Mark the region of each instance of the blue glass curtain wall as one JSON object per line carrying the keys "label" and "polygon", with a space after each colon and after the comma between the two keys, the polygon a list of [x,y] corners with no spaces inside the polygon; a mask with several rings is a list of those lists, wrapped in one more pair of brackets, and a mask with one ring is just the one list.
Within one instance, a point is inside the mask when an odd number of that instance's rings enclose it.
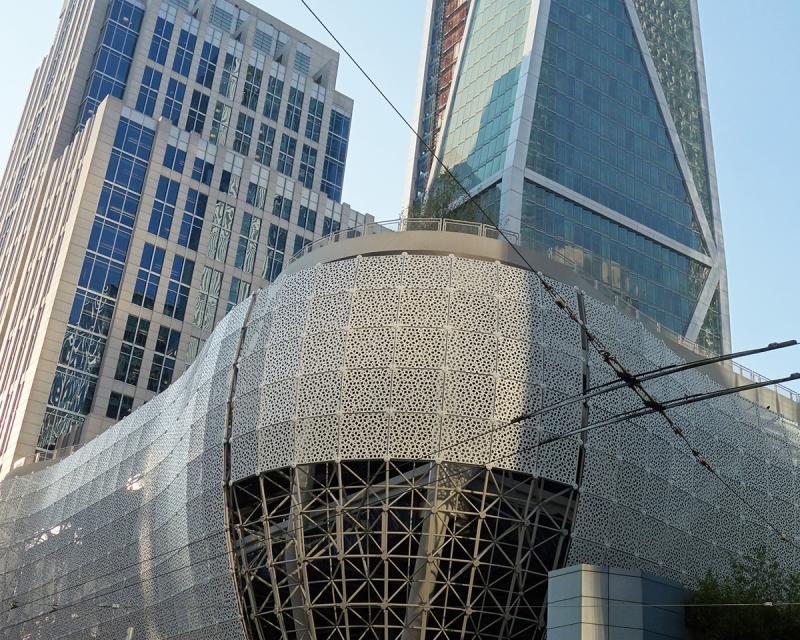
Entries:
{"label": "blue glass curtain wall", "polygon": [[92,72],[88,79],[86,91],[81,107],[78,128],[82,128],[95,113],[100,103],[109,95],[121,98],[124,93],[145,10],[125,0],[114,0],[109,9],[99,47],[96,53]]}
{"label": "blue glass curtain wall", "polygon": [[113,314],[154,139],[155,132],[122,116],[119,122],[90,237],[49,397],[37,446],[46,450],[75,443],[79,440],[85,415],[90,411]]}

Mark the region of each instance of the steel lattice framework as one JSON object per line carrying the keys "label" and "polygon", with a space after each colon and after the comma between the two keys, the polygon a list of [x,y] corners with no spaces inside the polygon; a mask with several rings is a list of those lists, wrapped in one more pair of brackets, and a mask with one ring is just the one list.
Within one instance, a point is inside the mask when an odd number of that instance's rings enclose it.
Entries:
{"label": "steel lattice framework", "polygon": [[246,616],[253,638],[361,638],[388,637],[448,638],[453,637],[508,638],[540,638],[542,633],[548,572],[564,564],[577,493],[573,488],[502,469],[427,461],[367,460],[286,467],[240,481],[234,487],[237,520],[233,526],[239,582],[244,596]]}

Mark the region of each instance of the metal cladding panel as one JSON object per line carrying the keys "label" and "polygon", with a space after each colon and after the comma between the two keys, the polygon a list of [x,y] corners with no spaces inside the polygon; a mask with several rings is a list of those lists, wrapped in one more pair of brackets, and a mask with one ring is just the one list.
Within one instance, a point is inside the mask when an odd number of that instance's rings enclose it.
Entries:
{"label": "metal cladding panel", "polygon": [[[798,538],[797,463],[800,458],[800,431],[777,415],[735,394],[671,410],[670,415],[692,444],[712,464],[727,483],[748,502],[748,506],[698,463],[661,417],[654,415],[589,432],[586,439],[581,502],[577,513],[569,563],[587,562],[617,567],[641,569],[691,586],[710,570],[727,572],[731,561],[763,545],[777,562],[796,571],[800,563],[797,548],[779,540],[766,521],[794,539]],[[587,323],[603,341],[632,371],[644,371],[681,361],[672,351],[637,323],[605,305],[586,298]],[[678,398],[720,388],[696,369],[645,383],[645,387],[658,399]],[[590,405],[590,424],[642,405],[628,389],[598,396]],[[610,370],[597,356],[589,362],[591,385],[611,380]]]}
{"label": "metal cladding panel", "polygon": [[[796,569],[799,560],[789,546],[780,546],[765,524],[693,460],[663,422],[652,416],[535,448],[542,435],[562,433],[637,405],[627,390],[593,398],[586,417],[576,404],[511,427],[502,426],[517,416],[581,392],[586,372],[591,386],[613,379],[604,362],[582,348],[580,331],[552,302],[533,273],[497,262],[444,255],[402,254],[345,258],[286,275],[237,308],[218,327],[194,365],[165,392],[61,463],[0,483],[0,576],[2,591],[2,638],[124,637],[131,626],[137,638],[244,638],[237,593],[242,593],[243,554],[260,553],[251,539],[227,538],[224,499],[266,478],[301,478],[323,489],[353,482],[352,461],[373,461],[388,470],[433,461],[436,468],[455,463],[478,479],[506,469],[519,482],[580,490],[577,511],[566,519],[572,539],[567,564],[581,562],[643,569],[690,585],[710,568],[725,568],[728,559],[763,544],[784,564]],[[799,433],[774,414],[735,395],[675,411],[672,416],[695,445],[746,498],[787,535],[797,536]],[[587,324],[633,372],[681,361],[664,343],[614,308],[583,296]],[[718,387],[702,374],[691,371],[648,383],[656,398],[667,399]],[[230,469],[233,493],[224,491],[226,422],[231,398]],[[381,469],[393,491],[417,491],[410,482]],[[578,291],[553,282],[572,307],[578,308]],[[312,469],[335,469],[341,479],[321,480]],[[237,552],[234,580],[227,556],[229,543]],[[285,516],[271,511],[275,526],[285,528]],[[294,611],[311,604],[294,601],[282,605]],[[379,550],[387,562],[395,559],[388,549]],[[348,563],[348,552],[340,551],[336,561]],[[365,494],[373,490],[372,480],[365,476]],[[253,525],[240,510],[242,527]],[[506,501],[506,488],[495,493]]]}
{"label": "metal cladding panel", "polygon": [[[580,442],[575,436],[550,447],[547,459],[538,460],[533,448],[541,430],[554,435],[577,427],[580,421],[580,405],[509,428],[499,428],[520,414],[536,410],[544,397],[548,403],[580,392],[582,383],[581,346],[578,328],[562,320],[543,298],[543,290],[535,275],[500,263],[436,255],[393,255],[357,258],[324,264],[286,277],[257,296],[245,343],[235,395],[232,436],[232,477],[237,480],[285,466],[344,459],[426,459],[499,466],[575,486]],[[565,287],[565,295],[575,304],[576,292]]]}
{"label": "metal cladding panel", "polygon": [[5,480],[0,486],[0,584],[2,595],[1,638],[124,638],[131,627],[137,640],[171,638],[243,639],[237,602],[230,574],[223,517],[222,433],[231,371],[248,302],[234,309],[221,323],[194,366],[162,394],[64,460],[38,472]]}

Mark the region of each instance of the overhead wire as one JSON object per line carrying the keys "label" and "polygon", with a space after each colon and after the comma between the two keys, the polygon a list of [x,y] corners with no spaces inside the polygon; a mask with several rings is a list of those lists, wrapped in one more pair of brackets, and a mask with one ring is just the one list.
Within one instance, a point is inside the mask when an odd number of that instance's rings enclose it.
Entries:
{"label": "overhead wire", "polygon": [[[590,429],[595,429],[657,412],[664,417],[674,433],[683,440],[699,464],[708,470],[779,536],[781,540],[794,544],[794,541],[776,527],[720,476],[713,466],[691,443],[681,428],[677,426],[665,412],[669,408],[676,406],[657,402],[641,384],[665,369],[673,369],[666,374],[685,370],[710,363],[697,364],[696,362],[672,365],[641,374],[631,374],[622,364],[589,329],[559,292],[534,268],[523,254],[477,200],[407,120],[336,36],[332,32],[305,0],[300,1],[343,51],[387,103],[415,135],[441,167],[466,195],[468,201],[474,204],[483,216],[535,275],[554,302],[574,322],[582,329],[588,341],[601,357],[612,369],[619,379],[616,383],[606,383],[592,390],[594,396],[602,387],[611,386],[613,391],[627,387],[632,389],[643,402],[643,413],[618,416],[604,423],[589,425],[585,429],[577,430],[543,440],[535,444],[536,448],[555,442]],[[188,547],[225,532],[224,528],[219,531],[170,551],[164,551],[136,564],[141,564],[165,555],[175,554]],[[457,475],[464,475],[462,470],[448,476],[438,477],[428,483],[414,487],[418,489]],[[504,428],[513,424],[531,419],[534,414],[519,417],[498,428]],[[520,453],[530,446],[529,445],[487,463],[491,464]],[[719,361],[746,354],[741,353],[735,356],[717,356],[708,360]],[[573,402],[586,402],[586,393],[572,399]],[[469,439],[443,448],[437,453],[469,441]],[[551,410],[567,405],[557,403],[546,408]],[[484,437],[489,434],[491,430],[485,433],[478,434],[473,438]],[[227,555],[228,551],[208,559],[204,561]],[[63,589],[68,591],[82,585],[74,585]],[[57,592],[41,598],[52,598]],[[782,380],[797,379],[794,375]],[[154,579],[168,574],[153,575]],[[545,407],[535,414],[540,416]],[[21,606],[35,603],[36,599]],[[788,347],[790,343],[777,343]],[[369,505],[359,505],[360,509]],[[296,530],[305,528],[301,525]],[[761,351],[752,349],[753,353]],[[776,381],[771,381],[764,384],[770,384]],[[125,568],[133,568],[135,564]]]}
{"label": "overhead wire", "polygon": [[[636,378],[589,328],[586,324],[571,307],[568,302],[544,276],[532,266],[522,252],[476,198],[407,119],[314,10],[306,0],[299,0],[397,115],[443,170],[465,194],[467,201],[475,205],[489,225],[493,227],[514,252],[537,278],[556,306],[562,310],[573,322],[579,326],[589,344],[620,379],[638,396],[645,406],[654,407],[661,406]],[[660,408],[659,413],[676,436],[683,442],[697,462],[714,476],[749,510],[774,532],[780,540],[800,549],[793,539],[775,525],[726,480],[718,472],[712,463],[692,443],[682,428],[678,426],[664,410]]]}
{"label": "overhead wire", "polygon": [[[644,408],[624,413],[607,420],[591,424],[586,427],[546,437],[535,443],[520,446],[513,451],[485,462],[482,466],[489,467],[507,459],[574,436],[580,433],[605,427],[644,416],[656,412],[655,408]],[[82,583],[74,584],[33,600],[23,601],[11,600],[15,604],[3,613],[8,613],[18,608],[54,598],[62,593],[79,588],[90,582],[94,582],[169,554],[177,555],[180,551],[213,537],[227,533],[226,529],[222,528],[202,538],[190,542],[175,549],[165,551],[138,562],[92,578]],[[152,576],[97,594],[66,604],[60,607],[56,606],[54,610],[68,608],[136,586],[150,580],[158,579],[182,569],[186,569],[228,555],[227,548],[224,552],[201,558],[184,566],[160,573],[151,566]],[[320,528],[325,527],[341,516],[336,510],[340,505],[333,505],[323,510],[334,512],[321,521],[310,521],[292,528],[275,531],[276,537],[288,539],[292,534],[310,527]],[[348,497],[347,501],[354,510],[362,510],[383,505],[388,497],[379,494],[380,488],[374,492],[375,498],[362,502],[356,502],[358,495],[367,493],[374,488],[371,484]],[[461,468],[454,472],[443,475],[436,474],[429,480],[420,484],[411,485],[409,489],[417,491],[469,473],[469,469]],[[685,404],[703,401],[702,393],[691,397],[680,398],[673,401]],[[21,624],[52,613],[52,610],[16,623]],[[473,436],[470,440],[487,436],[490,432],[481,432]],[[447,445],[438,449],[434,455],[436,456],[454,445]],[[350,523],[364,528],[362,523],[354,518],[350,518]],[[451,464],[463,464],[450,461],[443,463],[433,461],[433,465]],[[737,389],[723,390],[723,392],[736,393]],[[426,472],[429,475],[434,466],[429,466]],[[451,493],[450,489],[442,488],[443,493]],[[236,554],[242,553],[244,549],[236,548]],[[541,435],[544,430],[536,430],[537,435]]]}
{"label": "overhead wire", "polygon": [[[435,458],[450,449],[475,441],[519,423],[544,415],[550,411],[587,400],[596,395],[613,391],[618,388],[605,383],[589,389],[586,393],[571,396],[561,401],[545,406],[534,412],[522,415],[512,420],[441,447],[432,453]],[[640,377],[670,375],[677,370],[683,370],[688,365],[702,366],[723,359],[756,353],[792,345],[796,341],[790,341],[785,343],[773,343],[765,347],[723,356],[716,356],[707,360],[666,366],[637,375]],[[647,415],[652,413],[656,410],[644,408],[619,414],[608,420],[570,431],[555,439],[550,438],[538,444],[548,444],[572,435],[576,435]],[[165,550],[131,564],[93,578],[101,579],[171,554],[176,554],[184,549],[225,533],[223,528],[173,549]],[[791,378],[765,381],[750,386],[719,390],[713,395],[722,395],[782,382]],[[678,402],[682,405],[704,394],[697,394],[670,401]],[[82,584],[76,584],[39,599],[44,600],[62,592],[78,588]],[[62,549],[57,548],[47,555],[57,555]],[[31,539],[48,534],[47,530],[40,534],[35,534]],[[3,574],[15,572],[19,569],[7,569]]]}

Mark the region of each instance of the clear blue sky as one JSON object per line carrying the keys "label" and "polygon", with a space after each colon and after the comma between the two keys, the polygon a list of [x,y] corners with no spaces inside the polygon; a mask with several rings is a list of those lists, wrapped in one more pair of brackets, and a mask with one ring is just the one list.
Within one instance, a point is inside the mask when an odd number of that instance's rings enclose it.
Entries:
{"label": "clear blue sky", "polygon": [[[797,153],[800,148],[800,74],[800,0],[699,0],[718,179],[728,263],[734,348],[741,349],[775,340],[800,337],[800,271],[793,260],[800,248],[800,206],[797,194],[800,172]],[[413,118],[425,0],[313,0],[309,2],[379,83],[405,115]],[[379,219],[396,219],[402,206],[411,138],[409,132],[344,56],[340,66],[339,89],[356,100],[344,198],[355,208],[375,214]],[[0,59],[7,61],[2,71],[6,96],[0,107],[0,167],[4,166],[32,75],[52,39],[62,0],[27,0],[23,2],[5,2],[0,10]],[[332,44],[298,0],[253,0],[268,12],[325,43]],[[743,362],[766,375],[777,376],[800,368],[800,347]]]}

